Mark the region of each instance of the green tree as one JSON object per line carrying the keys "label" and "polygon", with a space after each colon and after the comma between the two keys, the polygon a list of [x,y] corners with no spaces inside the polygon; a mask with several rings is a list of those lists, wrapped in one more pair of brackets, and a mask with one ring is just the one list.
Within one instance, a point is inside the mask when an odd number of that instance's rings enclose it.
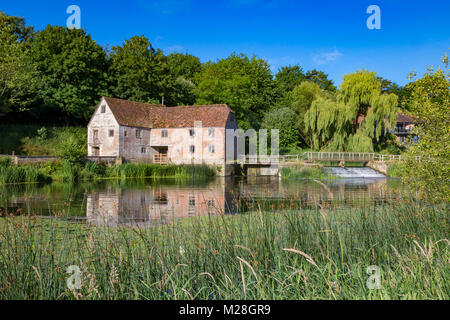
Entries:
{"label": "green tree", "polygon": [[289,152],[289,151],[298,147],[298,123],[296,120],[296,114],[292,109],[288,108],[282,108],[278,109],[275,109],[265,114],[262,124],[262,128],[267,129],[269,133],[271,129],[279,129],[279,134],[280,152],[283,153]]}
{"label": "green tree", "polygon": [[275,76],[275,82],[280,94],[283,95],[291,91],[297,86],[301,83],[307,79],[303,71],[303,68],[298,65],[293,66],[286,66],[280,68]]}
{"label": "green tree", "polygon": [[196,75],[202,70],[202,65],[198,57],[189,54],[175,53],[167,55],[167,60],[170,69],[170,73],[173,78],[173,83],[169,98],[170,101],[177,105],[191,105],[195,103],[196,97],[195,90],[196,86],[194,82]]}
{"label": "green tree", "polygon": [[30,57],[29,51],[31,41],[33,34],[33,28],[26,26],[26,22],[23,18],[10,16],[0,12],[0,116],[12,111],[21,111],[28,110],[28,107],[35,101],[35,83],[34,79],[35,71],[35,67]]}
{"label": "green tree", "polygon": [[197,86],[196,91],[197,97],[197,103],[203,104],[216,103],[225,103],[229,105],[236,114],[239,127],[245,130],[249,128],[253,128],[258,129],[264,113],[274,104],[275,98],[275,88],[272,75],[269,66],[267,62],[254,56],[250,59],[244,54],[231,54],[228,58],[220,60],[216,62],[209,62],[205,64],[201,73],[197,74],[196,79]]}
{"label": "green tree", "polygon": [[164,96],[165,104],[170,103],[168,95],[169,89],[173,84],[170,74],[170,70],[165,57],[162,51],[154,48],[145,36],[135,36],[125,41],[123,45],[113,47],[111,53],[110,84],[110,90],[113,96],[124,99],[142,102],[157,103],[161,103]]}
{"label": "green tree", "polygon": [[394,126],[397,115],[397,96],[393,94],[382,94],[380,81],[376,77],[376,73],[363,70],[344,76],[336,102],[328,97],[315,100],[305,115],[305,128],[313,137],[314,148],[319,149],[325,148],[330,150],[372,152],[375,144],[385,137],[385,130]]}
{"label": "green tree", "polygon": [[167,59],[170,66],[171,72],[175,77],[182,77],[188,80],[193,81],[196,75],[201,72],[202,66],[199,58],[195,56],[189,54],[177,53],[172,53],[167,55]]}
{"label": "green tree", "polygon": [[414,144],[409,148],[404,156],[405,160],[402,164],[402,175],[404,181],[418,191],[419,196],[431,200],[450,200],[450,111],[450,74],[448,66],[448,55],[443,58],[444,66],[436,69],[430,67],[421,79],[415,81],[408,103],[414,115],[418,117],[415,132],[419,138],[418,143]]}
{"label": "green tree", "polygon": [[60,111],[66,115],[68,120],[85,120],[89,119],[100,97],[106,88],[107,56],[102,47],[95,42],[84,30],[72,29],[56,26],[48,26],[43,30],[37,33],[32,48],[32,55],[38,70],[38,78],[39,96],[47,107]]}
{"label": "green tree", "polygon": [[329,91],[336,91],[336,87],[334,85],[332,80],[328,79],[328,75],[322,71],[314,69],[313,70],[307,71],[305,75],[306,79],[307,80],[315,83],[319,85],[320,88]]}

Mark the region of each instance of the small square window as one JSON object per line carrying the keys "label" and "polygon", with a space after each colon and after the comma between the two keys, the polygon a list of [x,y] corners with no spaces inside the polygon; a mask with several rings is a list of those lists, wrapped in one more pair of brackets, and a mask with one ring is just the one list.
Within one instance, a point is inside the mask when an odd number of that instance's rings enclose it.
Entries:
{"label": "small square window", "polygon": [[213,128],[209,128],[208,133],[208,134],[210,137],[214,137],[215,133],[215,129]]}
{"label": "small square window", "polygon": [[146,148],[144,147],[141,148],[141,153],[144,154],[146,153]]}
{"label": "small square window", "polygon": [[140,139],[141,137],[141,130],[137,129],[136,132],[136,138]]}
{"label": "small square window", "polygon": [[194,153],[195,151],[195,146],[193,145],[191,145],[189,149],[190,153]]}
{"label": "small square window", "polygon": [[103,105],[101,107],[101,113],[105,113],[106,111],[106,107],[107,106]]}
{"label": "small square window", "polygon": [[168,137],[168,131],[166,130],[162,130],[161,132],[161,136],[164,138]]}
{"label": "small square window", "polygon": [[215,146],[213,145],[209,145],[208,148],[209,152],[211,153],[215,153]]}
{"label": "small square window", "polygon": [[114,135],[114,130],[109,130],[109,137],[113,137]]}
{"label": "small square window", "polygon": [[192,137],[196,136],[195,135],[195,130],[193,129],[189,129],[189,135]]}

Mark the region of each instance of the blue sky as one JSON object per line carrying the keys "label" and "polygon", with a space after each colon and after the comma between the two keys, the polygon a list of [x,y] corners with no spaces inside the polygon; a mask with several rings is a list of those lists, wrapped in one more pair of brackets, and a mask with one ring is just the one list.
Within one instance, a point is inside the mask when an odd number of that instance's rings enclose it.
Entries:
{"label": "blue sky", "polygon": [[[427,65],[438,65],[443,54],[450,50],[450,0],[384,0],[380,1],[370,0],[289,1],[285,0],[242,0],[220,1],[169,0],[157,1],[133,0],[124,1],[118,0],[99,1],[77,0],[43,0],[39,1],[1,0],[0,10],[8,14],[25,17],[29,24],[41,29],[48,25],[66,25],[66,8],[73,3],[81,8],[81,25],[100,45],[118,45],[131,36],[143,34],[149,38],[153,45],[167,52],[187,52],[197,56],[204,61],[227,57],[231,52],[244,52],[250,56],[254,54],[268,61],[275,73],[282,65],[299,64],[306,70],[316,68],[324,71],[339,85],[343,75],[363,68],[376,71],[379,75],[403,85],[407,83],[407,74],[415,69],[419,74],[424,71]],[[369,30],[365,23],[369,16],[366,12],[368,5],[378,5],[381,10],[381,30]]]}

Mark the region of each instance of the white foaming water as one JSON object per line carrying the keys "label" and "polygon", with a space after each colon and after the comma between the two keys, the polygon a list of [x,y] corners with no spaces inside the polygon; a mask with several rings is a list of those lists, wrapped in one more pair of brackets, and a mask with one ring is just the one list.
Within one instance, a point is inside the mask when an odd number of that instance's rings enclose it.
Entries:
{"label": "white foaming water", "polygon": [[326,167],[325,170],[331,174],[334,175],[344,178],[382,178],[386,177],[386,176],[370,168],[366,167],[349,167],[345,168],[337,167]]}

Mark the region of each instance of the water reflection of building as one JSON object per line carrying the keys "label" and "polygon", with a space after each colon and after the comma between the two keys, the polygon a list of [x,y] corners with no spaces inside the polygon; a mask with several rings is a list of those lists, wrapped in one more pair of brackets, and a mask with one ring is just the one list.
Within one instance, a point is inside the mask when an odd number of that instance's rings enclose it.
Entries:
{"label": "water reflection of building", "polygon": [[235,202],[232,195],[228,189],[231,183],[228,179],[219,179],[204,187],[190,186],[185,187],[175,186],[150,186],[144,189],[123,189],[111,187],[101,191],[90,193],[87,198],[87,218],[89,222],[98,225],[107,225],[111,226],[124,225],[148,227],[160,224],[170,223],[173,219],[196,216],[229,214],[235,212]]}

